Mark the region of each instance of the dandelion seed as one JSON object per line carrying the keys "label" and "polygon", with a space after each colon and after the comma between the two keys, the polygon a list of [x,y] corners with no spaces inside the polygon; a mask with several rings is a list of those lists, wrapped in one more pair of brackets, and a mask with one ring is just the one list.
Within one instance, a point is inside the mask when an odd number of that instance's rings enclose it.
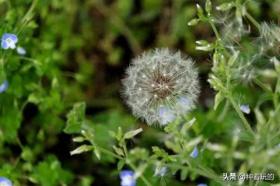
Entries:
{"label": "dandelion seed", "polygon": [[16,44],[18,41],[18,39],[16,35],[15,34],[5,33],[2,35],[1,42],[1,47],[4,49],[14,49],[16,48]]}
{"label": "dandelion seed", "polygon": [[198,148],[195,146],[193,150],[190,155],[190,157],[195,158],[197,158],[199,153]]}
{"label": "dandelion seed", "polygon": [[129,170],[125,170],[120,172],[121,186],[136,186],[136,181],[135,176],[133,171]]}
{"label": "dandelion seed", "polygon": [[4,177],[0,177],[0,186],[12,186],[13,185],[11,181],[8,179]]}
{"label": "dandelion seed", "polygon": [[26,54],[26,50],[22,47],[17,47],[17,53],[20,55],[25,55]]}
{"label": "dandelion seed", "polygon": [[122,82],[124,87],[123,91],[124,99],[136,117],[143,119],[149,124],[156,124],[165,125],[186,114],[193,108],[199,93],[198,74],[196,69],[194,68],[192,60],[182,56],[180,52],[176,52],[174,53],[167,49],[156,49],[145,53],[133,60],[131,65],[126,72],[127,77]]}
{"label": "dandelion seed", "polygon": [[244,104],[240,106],[241,111],[244,113],[249,114],[250,113],[250,109],[249,105],[246,105]]}
{"label": "dandelion seed", "polygon": [[1,84],[0,85],[0,93],[2,93],[7,90],[7,89],[9,85],[8,81],[6,80]]}

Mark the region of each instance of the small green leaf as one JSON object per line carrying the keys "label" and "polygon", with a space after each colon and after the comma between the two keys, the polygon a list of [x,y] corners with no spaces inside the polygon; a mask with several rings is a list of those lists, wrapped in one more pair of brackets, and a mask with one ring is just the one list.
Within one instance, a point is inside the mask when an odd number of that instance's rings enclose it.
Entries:
{"label": "small green leaf", "polygon": [[192,20],[188,22],[188,26],[193,26],[197,24],[200,20],[200,19],[195,18],[193,19]]}
{"label": "small green leaf", "polygon": [[205,8],[207,13],[210,14],[212,10],[212,5],[211,0],[206,0]]}
{"label": "small green leaf", "polygon": [[199,4],[196,4],[198,16],[202,21],[205,17],[203,11],[203,10]]}
{"label": "small green leaf", "polygon": [[75,104],[74,105],[72,109],[67,115],[67,123],[65,128],[64,131],[65,132],[70,134],[71,133],[77,133],[81,131],[81,127],[83,122],[84,122],[85,116],[85,112],[86,104],[84,102],[80,102]]}
{"label": "small green leaf", "polygon": [[101,155],[100,152],[98,148],[95,148],[94,151],[95,155],[99,161],[101,159]]}
{"label": "small green leaf", "polygon": [[234,8],[234,3],[230,2],[232,3],[224,3],[216,7],[217,10],[222,11],[227,11],[231,9],[233,6]]}
{"label": "small green leaf", "polygon": [[131,131],[130,131],[126,133],[125,132],[124,139],[128,139],[132,138],[143,131],[143,129],[141,128]]}
{"label": "small green leaf", "polygon": [[125,164],[125,161],[124,160],[120,160],[117,165],[117,169],[120,171],[121,171]]}
{"label": "small green leaf", "polygon": [[93,146],[87,145],[84,145],[80,146],[74,150],[70,152],[70,155],[81,154],[81,153],[93,150]]}
{"label": "small green leaf", "polygon": [[86,139],[84,137],[81,136],[73,138],[73,142],[79,142],[77,143],[84,142]]}
{"label": "small green leaf", "polygon": [[214,110],[218,109],[217,108],[224,99],[224,97],[221,92],[218,92],[215,97]]}
{"label": "small green leaf", "polygon": [[113,148],[118,155],[123,156],[124,156],[124,153],[122,149],[115,146],[113,146]]}

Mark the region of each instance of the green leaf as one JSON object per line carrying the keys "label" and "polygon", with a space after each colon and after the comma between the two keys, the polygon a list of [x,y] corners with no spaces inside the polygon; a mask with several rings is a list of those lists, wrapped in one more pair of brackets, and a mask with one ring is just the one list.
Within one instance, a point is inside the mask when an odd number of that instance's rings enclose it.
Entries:
{"label": "green leaf", "polygon": [[74,150],[70,152],[70,155],[80,154],[84,152],[87,152],[93,150],[93,146],[87,145],[83,145],[81,146],[80,146]]}
{"label": "green leaf", "polygon": [[197,24],[200,20],[200,19],[195,18],[193,19],[192,20],[188,22],[188,26],[193,26]]}
{"label": "green leaf", "polygon": [[224,99],[224,97],[222,93],[220,92],[218,92],[215,97],[214,110],[216,110],[219,105]]}
{"label": "green leaf", "polygon": [[222,11],[227,11],[231,9],[233,6],[234,8],[234,3],[230,2],[231,3],[224,3],[216,7],[217,10]]}
{"label": "green leaf", "polygon": [[212,5],[211,0],[206,0],[205,8],[207,13],[210,14],[212,10]]}
{"label": "green leaf", "polygon": [[132,131],[130,131],[124,134],[124,139],[128,139],[132,138],[143,131],[143,130],[144,129],[140,128]]}
{"label": "green leaf", "polygon": [[205,18],[203,11],[203,10],[199,4],[196,4],[198,16],[200,19],[200,20],[204,20]]}
{"label": "green leaf", "polygon": [[74,105],[72,109],[67,115],[67,123],[65,128],[64,131],[65,132],[69,134],[73,133],[77,133],[81,131],[81,128],[85,118],[85,112],[86,104],[84,102],[80,102],[75,104]]}

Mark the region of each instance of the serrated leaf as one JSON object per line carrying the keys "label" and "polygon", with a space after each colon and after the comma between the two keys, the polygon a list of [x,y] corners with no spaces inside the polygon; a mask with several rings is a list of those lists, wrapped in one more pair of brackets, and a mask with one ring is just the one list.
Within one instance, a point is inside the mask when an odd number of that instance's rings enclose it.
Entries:
{"label": "serrated leaf", "polygon": [[144,129],[140,128],[132,131],[130,131],[124,134],[124,139],[128,139],[132,138],[143,131],[143,130]]}
{"label": "serrated leaf", "polygon": [[67,121],[66,126],[64,130],[64,132],[69,134],[73,133],[77,133],[81,131],[81,127],[83,122],[84,122],[85,116],[85,112],[86,104],[84,102],[80,102],[75,104],[74,105],[72,109],[67,115]]}

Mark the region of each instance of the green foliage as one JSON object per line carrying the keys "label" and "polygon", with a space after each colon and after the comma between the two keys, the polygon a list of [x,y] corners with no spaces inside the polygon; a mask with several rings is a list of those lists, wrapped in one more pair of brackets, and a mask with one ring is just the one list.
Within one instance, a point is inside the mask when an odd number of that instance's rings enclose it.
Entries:
{"label": "green foliage", "polygon": [[[223,173],[260,173],[274,173],[274,180],[261,181],[251,180],[238,183],[242,185],[279,185],[280,165],[280,92],[279,25],[274,25],[279,17],[279,0],[266,1],[224,0],[212,1],[208,0],[196,5],[194,1],[176,0],[172,1],[158,0],[144,0],[140,1],[120,0],[105,1],[99,0],[72,1],[38,0],[30,0],[0,1],[0,38],[5,33],[17,34],[18,40],[16,46],[22,46],[26,51],[25,55],[19,54],[16,49],[0,49],[0,87],[6,79],[9,84],[8,88],[0,93],[0,177],[5,177],[11,180],[15,186],[27,186],[34,185],[51,186],[80,185],[84,186],[97,185],[120,185],[119,172],[128,169],[135,171],[138,186],[172,186],[195,185],[205,183],[212,186],[225,185],[237,185],[236,181],[231,182],[223,180]],[[196,109],[186,116],[162,128],[149,126],[134,117],[122,102],[120,80],[124,76],[123,72],[133,57],[139,55],[142,51],[155,47],[165,47],[180,49],[195,59],[200,73],[201,95]],[[189,156],[197,146],[198,156],[194,158]],[[250,109],[249,115],[242,110],[242,105],[247,105]],[[158,174],[162,168],[167,168],[163,175]],[[258,20],[267,21],[267,25]]]}

